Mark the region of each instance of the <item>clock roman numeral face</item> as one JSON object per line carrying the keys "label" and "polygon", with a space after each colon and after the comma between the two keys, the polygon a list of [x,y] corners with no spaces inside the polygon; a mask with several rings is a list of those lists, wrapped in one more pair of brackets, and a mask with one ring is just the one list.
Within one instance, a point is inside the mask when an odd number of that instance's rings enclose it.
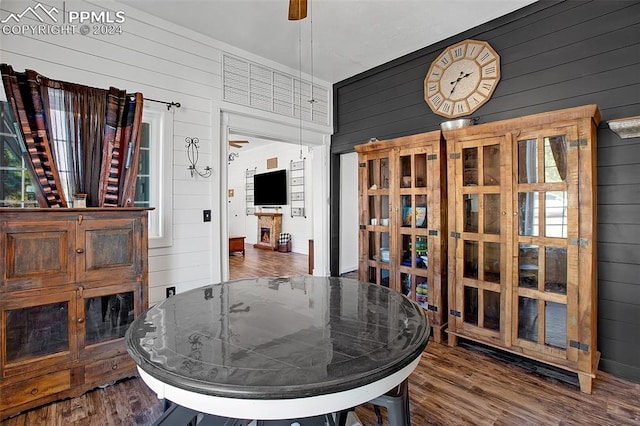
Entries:
{"label": "clock roman numeral face", "polygon": [[425,100],[433,112],[446,117],[453,118],[471,114],[479,108],[491,98],[500,78],[500,58],[487,42],[472,40],[465,40],[446,49],[433,61],[425,78],[424,85]]}

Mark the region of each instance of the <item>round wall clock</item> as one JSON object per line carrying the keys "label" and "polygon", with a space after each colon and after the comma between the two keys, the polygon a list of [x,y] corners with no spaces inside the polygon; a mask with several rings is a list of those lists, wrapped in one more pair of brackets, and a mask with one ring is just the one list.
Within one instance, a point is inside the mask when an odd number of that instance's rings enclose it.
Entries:
{"label": "round wall clock", "polygon": [[472,113],[490,99],[500,78],[500,57],[490,45],[486,42],[469,39],[453,45],[445,49],[432,63],[424,81],[424,92],[425,100],[433,112],[448,118],[453,118],[467,115]]}

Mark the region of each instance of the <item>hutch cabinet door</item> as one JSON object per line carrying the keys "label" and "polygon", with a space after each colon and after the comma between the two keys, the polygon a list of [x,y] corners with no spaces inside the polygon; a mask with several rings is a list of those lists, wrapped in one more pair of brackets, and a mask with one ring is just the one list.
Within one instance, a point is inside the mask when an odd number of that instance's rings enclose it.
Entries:
{"label": "hutch cabinet door", "polygon": [[143,248],[141,239],[142,235],[141,222],[135,218],[110,218],[108,219],[86,219],[80,222],[78,226],[76,241],[77,265],[77,282],[103,281],[107,275],[110,280],[134,280],[140,277],[143,267],[140,261],[140,252]]}
{"label": "hutch cabinet door", "polygon": [[449,177],[453,182],[454,189],[449,192],[451,239],[449,243],[454,267],[450,271],[449,297],[455,308],[450,311],[449,326],[453,332],[482,336],[486,339],[504,343],[511,335],[504,329],[510,314],[510,298],[508,294],[510,267],[510,247],[507,243],[510,232],[511,200],[510,194],[511,176],[508,160],[511,154],[511,142],[506,136],[466,140],[458,144],[449,144]]}
{"label": "hutch cabinet door", "polygon": [[3,378],[24,374],[30,377],[34,375],[34,370],[44,370],[75,359],[77,343],[75,335],[76,325],[76,306],[75,291],[59,291],[44,295],[40,294],[22,297],[11,296],[0,301],[1,325],[0,333],[2,352],[0,359]]}
{"label": "hutch cabinet door", "polygon": [[361,207],[359,220],[360,226],[360,265],[359,275],[361,280],[378,284],[389,287],[390,283],[391,245],[389,230],[390,210],[390,151],[379,154],[370,154],[365,157],[360,157],[359,172],[360,198],[359,203]]}
{"label": "hutch cabinet door", "polygon": [[74,259],[69,259],[69,253],[73,253],[73,246],[75,239],[75,232],[73,223],[66,220],[44,222],[38,221],[2,221],[2,241],[0,241],[0,252],[3,260],[0,264],[2,291],[14,291],[24,289],[43,288],[58,285],[63,285],[74,280],[75,274],[75,266]]}

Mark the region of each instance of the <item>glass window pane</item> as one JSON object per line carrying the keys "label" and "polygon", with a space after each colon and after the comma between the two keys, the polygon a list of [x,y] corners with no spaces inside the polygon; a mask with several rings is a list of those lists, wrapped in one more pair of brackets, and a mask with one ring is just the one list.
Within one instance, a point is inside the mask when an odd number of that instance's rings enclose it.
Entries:
{"label": "glass window pane", "polygon": [[478,324],[478,289],[473,287],[464,286],[464,311],[463,316],[464,322],[476,325]]}
{"label": "glass window pane", "polygon": [[420,306],[424,308],[428,308],[428,284],[427,277],[420,276],[416,276],[416,301]]}
{"label": "glass window pane", "polygon": [[471,232],[476,233],[478,232],[479,212],[479,194],[464,194],[464,205],[463,218],[464,232]]}
{"label": "glass window pane", "polygon": [[380,161],[380,188],[389,188],[389,172],[390,174],[389,165],[389,159],[387,158],[381,158]]}
{"label": "glass window pane", "polygon": [[524,236],[539,236],[539,203],[538,192],[522,192],[518,194],[518,204],[519,226],[519,235]]}
{"label": "glass window pane", "polygon": [[427,166],[427,154],[417,154],[415,157],[415,180],[414,184],[416,188],[423,188],[427,186],[427,172],[426,174]]}
{"label": "glass window pane", "polygon": [[483,293],[483,306],[484,310],[483,321],[483,327],[487,329],[499,331],[500,327],[500,293],[484,290]]}
{"label": "glass window pane", "polygon": [[478,152],[477,148],[465,148],[462,153],[463,159],[463,186],[478,186]]}
{"label": "glass window pane", "polygon": [[478,241],[464,241],[464,249],[463,276],[469,278],[478,279]]}
{"label": "glass window pane", "polygon": [[492,145],[483,147],[483,185],[500,185],[500,150],[499,145]]}
{"label": "glass window pane", "polygon": [[538,183],[537,172],[537,139],[530,139],[528,140],[522,140],[518,141],[518,183]]}
{"label": "glass window pane", "polygon": [[69,340],[68,323],[69,319],[68,302],[59,302],[50,304],[28,307],[6,311],[6,362],[15,362],[30,358],[44,356],[69,350]]}
{"label": "glass window pane", "polygon": [[567,196],[567,191],[551,191],[545,193],[545,236],[550,237],[567,238],[567,232],[568,228],[567,223],[567,211],[568,207]]}
{"label": "glass window pane", "polygon": [[567,308],[564,304],[547,301],[545,304],[545,344],[551,346],[563,349],[566,349],[567,337]]}
{"label": "glass window pane", "polygon": [[140,134],[140,145],[141,149],[149,149],[150,147],[150,123],[148,122],[143,122],[141,123]]}
{"label": "glass window pane", "polygon": [[545,247],[545,291],[562,294],[567,294],[567,249],[558,247]]}
{"label": "glass window pane", "polygon": [[500,234],[500,219],[501,215],[500,202],[500,194],[484,194],[484,206],[483,210],[484,214],[484,233],[497,235]]}
{"label": "glass window pane", "polygon": [[526,244],[520,244],[519,247],[518,259],[519,267],[519,279],[518,283],[519,287],[522,287],[536,289],[538,288],[539,250],[538,246]]}
{"label": "glass window pane", "polygon": [[534,342],[538,342],[538,300],[536,299],[519,296],[518,305],[518,337],[527,340]]}
{"label": "glass window pane", "polygon": [[490,242],[484,242],[484,280],[489,282],[500,283],[500,268],[501,264],[500,259],[500,243]]}
{"label": "glass window pane", "polygon": [[567,164],[567,154],[566,139],[564,135],[545,137],[544,140],[544,156],[545,182],[566,182]]}
{"label": "glass window pane", "polygon": [[128,327],[134,319],[134,299],[133,292],[128,292],[91,298],[85,300],[85,317],[86,337],[85,341],[87,345],[123,337]]}

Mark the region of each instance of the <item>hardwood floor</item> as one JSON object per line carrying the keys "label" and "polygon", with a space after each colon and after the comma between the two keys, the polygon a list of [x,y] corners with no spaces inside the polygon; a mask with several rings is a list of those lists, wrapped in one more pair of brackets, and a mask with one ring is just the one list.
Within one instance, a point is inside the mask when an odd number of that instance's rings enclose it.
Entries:
{"label": "hardwood floor", "polygon": [[[413,426],[437,425],[640,425],[640,384],[628,382],[600,372],[594,382],[592,395],[582,394],[577,386],[529,371],[516,364],[502,361],[469,347],[450,347],[430,341],[423,355],[421,362],[410,378],[411,413]],[[150,425],[161,415],[162,405],[141,379],[134,378],[120,382],[112,386],[95,390],[77,398],[62,401],[32,410],[1,422],[0,426]],[[268,252],[247,247],[247,258],[233,256],[230,260],[230,276],[234,279],[256,276],[272,276],[302,274],[307,272],[307,257],[293,253]],[[356,407],[356,413],[364,426],[376,425],[376,418],[370,405]]]}

